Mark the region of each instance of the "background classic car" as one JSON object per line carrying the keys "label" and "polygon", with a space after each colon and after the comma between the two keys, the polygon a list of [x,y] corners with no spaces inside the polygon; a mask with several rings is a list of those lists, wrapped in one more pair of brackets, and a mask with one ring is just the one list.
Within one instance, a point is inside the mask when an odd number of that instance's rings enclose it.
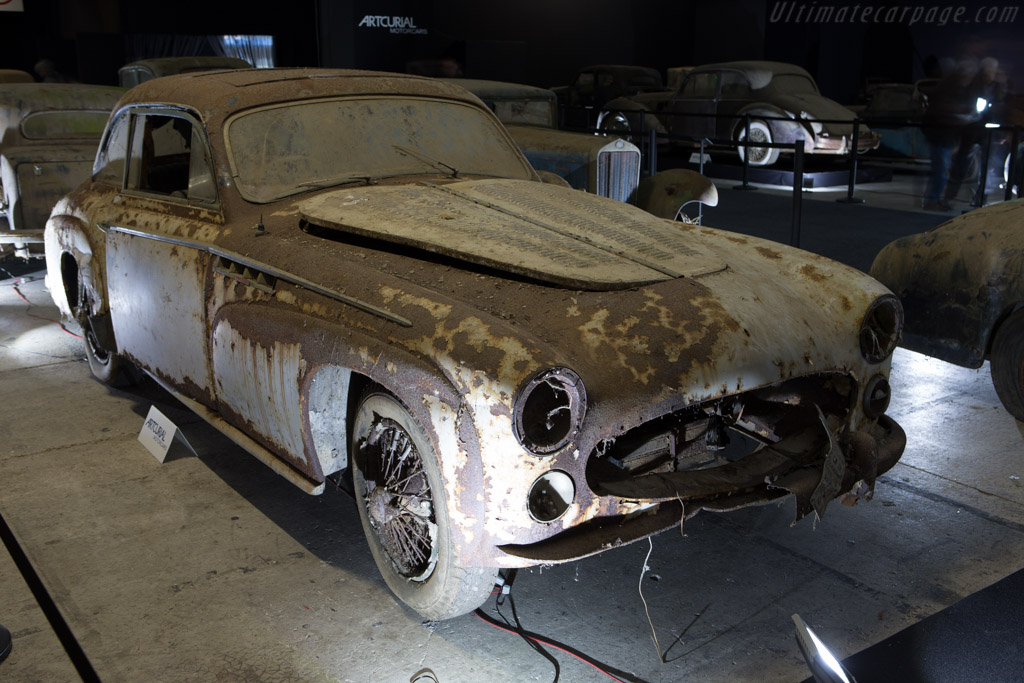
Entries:
{"label": "background classic car", "polygon": [[0,250],[10,244],[24,257],[30,256],[29,244],[42,242],[42,231],[55,203],[89,176],[101,133],[114,105],[123,92],[120,88],[75,84],[12,83],[0,85],[0,224]]}
{"label": "background classic car", "polygon": [[1024,232],[1024,201],[1017,200],[989,206],[961,215],[927,232],[895,240],[880,251],[871,267],[871,275],[890,287],[900,298],[906,311],[906,325],[901,346],[965,367],[978,368],[988,359],[995,389],[1006,409],[1018,420],[1024,422]]}
{"label": "background classic car", "polygon": [[243,58],[221,56],[194,56],[190,57],[161,57],[138,60],[124,65],[118,69],[119,86],[129,88],[151,79],[172,75],[222,69],[245,69],[252,68],[251,64]]}
{"label": "background classic car", "polygon": [[728,510],[795,494],[798,515],[822,514],[833,497],[869,495],[876,476],[896,463],[906,441],[901,428],[887,416],[889,357],[899,335],[901,311],[895,297],[872,279],[840,264],[780,245],[654,217],[633,206],[541,181],[494,115],[471,93],[444,82],[394,74],[306,69],[269,69],[172,76],[132,88],[116,107],[97,155],[93,177],[59,203],[46,227],[47,284],[58,308],[83,324],[90,367],[101,380],[115,382],[121,358],[130,359],[200,415],[300,488],[319,494],[328,478],[351,478],[364,530],[381,574],[398,597],[428,619],[450,618],[479,606],[489,594],[499,569],[573,560],[671,528],[702,509]]}
{"label": "background classic car", "polygon": [[[848,154],[852,141],[854,113],[834,101],[822,96],[809,73],[796,65],[763,61],[738,61],[704,65],[691,69],[682,80],[678,91],[662,91],[617,98],[605,104],[597,125],[603,130],[620,133],[637,128],[641,114],[647,116],[645,126],[671,136],[703,137],[743,141],[746,135],[745,116],[750,115],[750,135],[752,142],[789,143],[803,139],[805,153],[824,154]],[[780,149],[750,148],[750,164],[766,166],[776,163]],[[858,153],[873,149],[879,145],[878,136],[863,125],[858,130]],[[741,159],[746,148],[739,147]]]}
{"label": "background classic car", "polygon": [[636,146],[624,140],[557,130],[558,105],[554,92],[532,86],[479,79],[449,79],[451,83],[465,88],[477,96],[493,111],[511,134],[521,150],[536,170],[553,173],[566,180],[571,187],[633,204],[663,218],[676,219],[698,213],[689,206],[693,201],[714,207],[718,200],[717,190],[712,182],[698,173],[684,169],[665,171],[641,179],[641,152]]}

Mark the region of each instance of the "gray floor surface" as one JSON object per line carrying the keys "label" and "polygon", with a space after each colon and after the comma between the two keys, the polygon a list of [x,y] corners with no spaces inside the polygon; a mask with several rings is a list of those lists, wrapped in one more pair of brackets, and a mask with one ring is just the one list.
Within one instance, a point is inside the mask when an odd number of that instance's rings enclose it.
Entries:
{"label": "gray floor surface", "polygon": [[[309,498],[184,409],[150,381],[126,391],[108,389],[91,378],[78,341],[49,320],[57,317],[37,272],[12,281],[0,275],[0,510],[103,681],[361,681],[412,681],[428,671],[436,681],[552,681],[554,668],[516,636],[497,630],[471,615],[438,624],[424,622],[392,598],[374,566],[350,498],[335,490]],[[1024,428],[1000,407],[985,367],[974,372],[899,349],[893,360],[891,412],[910,437],[903,460],[879,482],[874,501],[850,508],[834,503],[817,526],[807,519],[792,528],[793,502],[721,514],[702,513],[678,530],[578,562],[520,572],[513,594],[524,627],[567,644],[643,681],[799,681],[807,676],[793,636],[790,615],[798,611],[841,656],[852,654],[1008,575],[1024,566]],[[862,267],[886,239],[936,225],[944,216],[870,206],[846,206],[808,197],[804,204],[805,246]],[[75,670],[6,551],[0,550],[0,621],[14,633],[14,652],[0,667],[2,681],[75,681]],[[787,195],[725,190],[706,223],[770,237],[781,221],[788,237]],[[136,439],[151,404],[175,420],[199,456],[180,451],[160,465]],[[563,682],[611,680],[585,664],[556,651]],[[1005,680],[1024,680],[1023,666]],[[665,657],[660,661],[651,624]]]}

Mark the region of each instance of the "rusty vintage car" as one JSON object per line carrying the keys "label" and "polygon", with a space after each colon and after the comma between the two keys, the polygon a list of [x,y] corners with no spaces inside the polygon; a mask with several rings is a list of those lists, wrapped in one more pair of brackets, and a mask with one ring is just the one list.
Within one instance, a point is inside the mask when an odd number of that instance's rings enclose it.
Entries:
{"label": "rusty vintage car", "polygon": [[56,206],[46,229],[47,284],[59,309],[82,323],[90,367],[99,379],[114,383],[122,360],[129,360],[262,461],[311,494],[349,476],[372,553],[386,582],[399,598],[428,619],[448,618],[471,610],[486,600],[499,569],[570,561],[676,526],[702,509],[729,510],[795,494],[800,517],[845,493],[864,495],[901,454],[906,437],[886,414],[889,366],[902,315],[898,300],[876,281],[840,264],[785,246],[655,217],[631,205],[541,181],[492,112],[462,87],[420,77],[352,71],[281,69],[191,74],[154,80],[131,89],[115,109],[97,156],[93,176]]}
{"label": "rusty vintage car", "polygon": [[0,219],[0,250],[13,248],[20,255],[26,257],[37,253],[29,245],[42,243],[43,229],[53,207],[58,200],[89,177],[100,137],[114,105],[124,90],[112,87],[76,84],[11,83],[0,85]]}
{"label": "rusty vintage car", "polygon": [[572,187],[633,204],[661,217],[675,220],[696,215],[695,202],[716,207],[718,200],[717,190],[712,182],[698,173],[685,169],[669,169],[641,179],[641,153],[637,146],[619,138],[612,139],[557,129],[557,100],[553,91],[528,85],[477,79],[450,79],[450,82],[465,88],[477,96],[497,115],[535,170],[553,173],[562,178]]}
{"label": "rusty vintage car", "polygon": [[874,260],[870,273],[899,296],[906,311],[906,323],[901,346],[965,367],[978,368],[988,359],[993,383],[1002,404],[1017,420],[1024,421],[1024,228],[1024,201],[1017,200],[993,205],[958,216],[927,232],[899,239],[885,246]]}
{"label": "rusty vintage car", "polygon": [[[788,143],[803,141],[804,152],[814,154],[847,154],[851,148],[855,114],[836,102],[821,95],[814,80],[807,71],[796,65],[765,61],[738,61],[703,65],[690,69],[680,81],[678,88],[617,98],[606,103],[598,119],[598,128],[611,133],[628,134],[640,129],[657,131],[663,139],[684,144],[693,139],[708,138],[741,142],[746,139],[748,123],[751,142]],[[778,148],[750,147],[750,165],[766,166],[776,163],[782,151]],[[862,124],[858,131],[857,152],[864,152],[879,146],[879,136]],[[746,146],[737,148],[741,158],[746,154]]]}

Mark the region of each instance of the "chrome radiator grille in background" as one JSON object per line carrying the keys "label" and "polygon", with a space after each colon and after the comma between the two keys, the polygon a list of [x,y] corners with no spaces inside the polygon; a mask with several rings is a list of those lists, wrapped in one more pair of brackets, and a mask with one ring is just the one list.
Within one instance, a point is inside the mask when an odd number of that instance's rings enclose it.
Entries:
{"label": "chrome radiator grille in background", "polygon": [[624,146],[622,140],[616,140],[601,150],[598,156],[597,175],[597,194],[624,202],[628,202],[639,184],[640,160],[640,152],[634,147],[630,149],[621,149],[616,146]]}

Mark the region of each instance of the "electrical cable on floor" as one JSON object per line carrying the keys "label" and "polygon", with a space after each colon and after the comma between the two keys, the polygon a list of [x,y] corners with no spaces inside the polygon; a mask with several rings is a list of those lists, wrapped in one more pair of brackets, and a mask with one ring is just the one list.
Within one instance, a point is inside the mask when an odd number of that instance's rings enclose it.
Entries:
{"label": "electrical cable on floor", "polygon": [[21,291],[18,287],[19,283],[15,283],[11,286],[15,292],[29,307],[26,311],[25,315],[36,319],[56,324],[66,333],[78,339],[82,339],[82,336],[68,330],[62,322],[45,317],[32,314],[33,313],[28,312],[34,305]]}
{"label": "electrical cable on floor", "polygon": [[653,551],[653,542],[652,537],[648,537],[650,545],[649,550],[644,560],[638,586],[638,590],[643,603],[646,615],[651,628],[652,635],[659,659],[661,663],[665,663],[665,656],[660,647],[653,622],[650,616],[648,606],[642,591],[642,583],[644,576],[649,569],[648,561]]}
{"label": "electrical cable on floor", "polygon": [[[546,658],[553,662],[555,669],[554,683],[559,680],[560,667],[552,654],[544,650],[542,646],[550,647],[572,656],[599,671],[617,683],[643,683],[643,681],[631,675],[608,666],[572,647],[541,635],[525,630],[519,620],[511,593],[511,581],[499,580],[495,610],[504,622],[498,620],[485,613],[481,607],[473,612],[481,620],[498,629],[521,637]],[[501,611],[500,606],[505,598],[508,599],[515,623],[514,625]]]}
{"label": "electrical cable on floor", "polygon": [[20,572],[39,606],[75,668],[83,683],[100,683],[100,679],[96,673],[84,651],[33,567],[1,514],[0,516],[0,539],[6,547],[15,565]]}

